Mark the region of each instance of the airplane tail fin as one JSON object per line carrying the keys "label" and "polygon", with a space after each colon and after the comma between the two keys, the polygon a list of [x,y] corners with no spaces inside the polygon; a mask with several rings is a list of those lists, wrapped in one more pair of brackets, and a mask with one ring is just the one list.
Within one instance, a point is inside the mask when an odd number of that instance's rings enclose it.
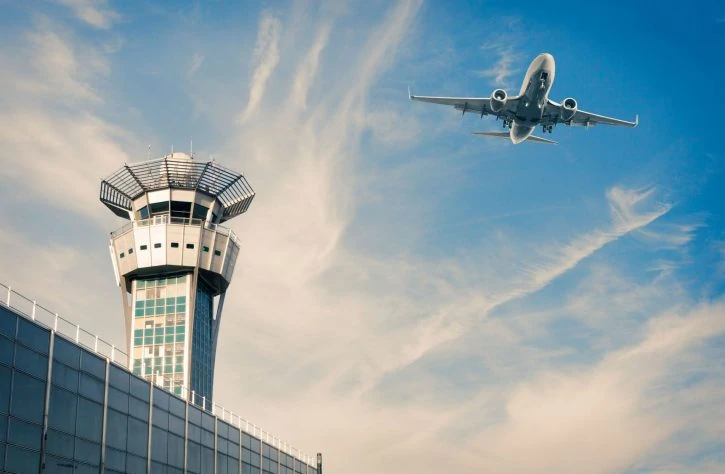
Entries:
{"label": "airplane tail fin", "polygon": [[[492,137],[505,138],[509,140],[510,136],[508,132],[473,132],[474,135],[479,135]],[[542,143],[553,144],[558,144],[558,142],[551,140],[531,135],[525,140],[529,141]]]}

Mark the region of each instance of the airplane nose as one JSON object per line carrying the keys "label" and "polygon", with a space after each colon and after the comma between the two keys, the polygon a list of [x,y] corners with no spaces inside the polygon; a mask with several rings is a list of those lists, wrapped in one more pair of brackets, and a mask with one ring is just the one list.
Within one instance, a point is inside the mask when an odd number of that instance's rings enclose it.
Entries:
{"label": "airplane nose", "polygon": [[552,68],[554,64],[554,60],[553,56],[549,53],[543,53],[539,56],[542,60],[542,66],[543,66],[547,68]]}

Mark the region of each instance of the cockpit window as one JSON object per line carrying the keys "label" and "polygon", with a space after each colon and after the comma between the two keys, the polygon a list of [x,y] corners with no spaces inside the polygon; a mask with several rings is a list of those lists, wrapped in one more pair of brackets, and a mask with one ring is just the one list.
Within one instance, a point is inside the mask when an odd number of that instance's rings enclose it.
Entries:
{"label": "cockpit window", "polygon": [[540,79],[543,80],[547,80],[548,78],[548,72],[543,71],[541,74]]}

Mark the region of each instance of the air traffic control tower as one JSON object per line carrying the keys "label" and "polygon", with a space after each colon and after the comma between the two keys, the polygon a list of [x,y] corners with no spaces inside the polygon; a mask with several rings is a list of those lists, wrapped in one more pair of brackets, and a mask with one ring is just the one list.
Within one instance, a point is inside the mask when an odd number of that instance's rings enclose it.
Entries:
{"label": "air traffic control tower", "polygon": [[218,165],[215,161],[199,161],[184,153],[176,152],[160,158],[122,167],[101,182],[100,199],[114,214],[131,221],[110,234],[110,251],[117,282],[122,294],[130,368],[136,374],[205,408],[211,405],[216,348],[225,295],[231,281],[240,245],[236,234],[221,224],[247,211],[255,194],[243,175]]}

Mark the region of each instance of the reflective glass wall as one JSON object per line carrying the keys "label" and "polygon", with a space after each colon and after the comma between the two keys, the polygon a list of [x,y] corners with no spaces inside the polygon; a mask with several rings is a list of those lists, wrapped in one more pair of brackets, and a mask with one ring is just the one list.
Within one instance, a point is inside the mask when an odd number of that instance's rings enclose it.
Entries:
{"label": "reflective glass wall", "polygon": [[103,473],[145,473],[290,474],[316,474],[315,469],[239,429],[167,392],[143,379],[4,307],[0,305],[0,472],[34,474],[40,472],[66,474]]}

